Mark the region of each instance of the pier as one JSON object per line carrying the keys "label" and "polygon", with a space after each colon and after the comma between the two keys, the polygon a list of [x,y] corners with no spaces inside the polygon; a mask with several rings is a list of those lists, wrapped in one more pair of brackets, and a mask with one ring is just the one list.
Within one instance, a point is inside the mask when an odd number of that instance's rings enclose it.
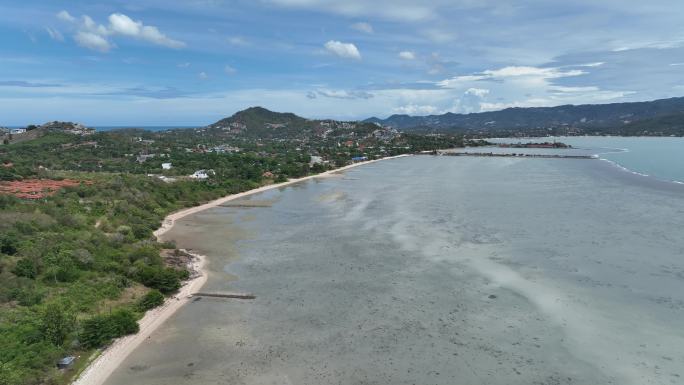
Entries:
{"label": "pier", "polygon": [[489,157],[507,157],[530,158],[546,158],[569,159],[597,159],[597,157],[593,155],[579,155],[557,154],[536,154],[514,153],[494,153],[490,152],[488,153],[480,152],[476,153],[456,152],[451,152],[442,151],[434,153],[420,153],[426,155],[455,156]]}
{"label": "pier", "polygon": [[246,293],[213,293],[199,292],[191,295],[193,297],[204,297],[225,298],[240,299],[251,300],[256,298],[256,296],[252,294]]}

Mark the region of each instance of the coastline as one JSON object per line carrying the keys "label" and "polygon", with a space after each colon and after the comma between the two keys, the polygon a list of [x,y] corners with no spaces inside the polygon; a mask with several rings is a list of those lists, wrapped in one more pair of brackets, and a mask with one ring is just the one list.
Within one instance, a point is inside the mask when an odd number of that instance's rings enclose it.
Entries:
{"label": "coastline", "polygon": [[[177,294],[165,300],[164,304],[147,312],[139,322],[140,329],[138,333],[120,338],[116,340],[99,354],[80,374],[71,384],[76,385],[101,385],[122,363],[125,359],[171,316],[185,304],[191,300],[191,295],[199,290],[209,278],[205,269],[207,260],[205,256],[184,250],[194,257],[191,269],[197,272],[196,276],[186,281]],[[235,194],[228,195],[200,205],[180,210],[170,214],[165,217],[160,228],[152,232],[158,240],[174,226],[176,221],[185,217],[220,205],[226,202],[278,188],[317,178],[330,176],[352,168],[381,161],[411,156],[411,154],[400,155],[382,158],[356,163],[321,173],[300,178],[292,179],[285,182],[263,186],[258,188]]]}

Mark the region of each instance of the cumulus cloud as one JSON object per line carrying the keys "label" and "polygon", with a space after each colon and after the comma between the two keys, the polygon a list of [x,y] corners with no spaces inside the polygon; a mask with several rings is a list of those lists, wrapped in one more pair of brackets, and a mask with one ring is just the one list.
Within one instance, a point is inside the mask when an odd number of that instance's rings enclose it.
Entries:
{"label": "cumulus cloud", "polygon": [[74,40],[82,47],[101,52],[108,52],[112,48],[112,44],[106,39],[99,35],[95,33],[83,31],[78,31],[74,36]]}
{"label": "cumulus cloud", "polygon": [[414,60],[416,57],[414,53],[410,51],[402,51],[398,53],[399,58],[400,58],[404,60]]}
{"label": "cumulus cloud", "polygon": [[329,40],[324,46],[327,51],[337,56],[344,58],[357,60],[361,60],[361,55],[359,51],[355,45],[351,43],[344,43],[339,41],[333,40]]}
{"label": "cumulus cloud", "polygon": [[486,89],[476,88],[470,88],[465,91],[466,96],[467,95],[473,95],[482,98],[489,94],[490,90]]}
{"label": "cumulus cloud", "polygon": [[374,30],[372,25],[366,22],[358,22],[353,24],[349,27],[360,32],[370,34],[374,33]]}
{"label": "cumulus cloud", "polygon": [[398,114],[417,115],[427,115],[434,114],[439,112],[439,108],[435,106],[431,105],[424,105],[408,104],[403,106],[397,107],[393,109],[393,112]]}
{"label": "cumulus cloud", "polygon": [[208,75],[206,72],[202,71],[203,72],[198,73],[198,77],[200,80],[204,80],[208,79],[209,76]]}
{"label": "cumulus cloud", "polygon": [[110,34],[118,34],[136,38],[150,42],[155,44],[172,48],[180,48],[185,47],[185,43],[177,40],[172,39],[161,33],[157,27],[144,25],[141,21],[135,21],[126,15],[119,13],[114,13],[109,16],[109,26],[108,30]]}
{"label": "cumulus cloud", "polygon": [[113,13],[108,18],[108,25],[97,24],[89,15],[83,15],[80,22],[66,11],[61,11],[56,15],[60,20],[77,25],[77,31],[74,38],[78,44],[84,47],[102,52],[107,52],[114,46],[109,39],[115,36],[123,36],[145,41],[150,43],[175,49],[182,48],[186,46],[184,42],[172,39],[161,32],[157,27],[146,25],[141,21],[135,21],[126,15],[119,13]]}
{"label": "cumulus cloud", "polygon": [[448,110],[449,112],[468,113],[473,113],[483,111],[482,105],[486,103],[484,99],[490,93],[490,89],[486,89],[471,87],[466,90],[462,95],[455,100],[452,108]]}
{"label": "cumulus cloud", "polygon": [[66,22],[74,22],[76,19],[66,11],[64,10],[63,10],[56,14],[58,19],[59,19]]}
{"label": "cumulus cloud", "polygon": [[237,69],[229,65],[226,65],[224,68],[224,72],[229,75],[232,75],[236,73],[237,71]]}

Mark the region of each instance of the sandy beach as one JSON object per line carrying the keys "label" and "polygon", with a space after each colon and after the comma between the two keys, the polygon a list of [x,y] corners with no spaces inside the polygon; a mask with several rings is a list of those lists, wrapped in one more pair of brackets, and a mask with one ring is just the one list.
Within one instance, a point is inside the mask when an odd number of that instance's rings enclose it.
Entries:
{"label": "sandy beach", "polygon": [[[147,312],[143,318],[139,321],[140,331],[136,334],[118,339],[101,353],[80,375],[72,384],[78,385],[99,385],[104,383],[111,374],[124,360],[131,353],[140,345],[173,314],[191,299],[192,294],[198,292],[207,280],[207,275],[204,269],[206,258],[200,254],[191,253],[195,258],[191,269],[200,273],[185,283],[176,295],[167,299],[163,305]],[[349,169],[383,160],[393,159],[411,155],[405,154],[357,163],[318,174],[290,180],[282,183],[273,184],[236,194],[229,195],[200,205],[175,212],[169,215],[164,219],[161,227],[154,232],[155,237],[159,238],[173,227],[176,221],[189,215],[218,206],[227,202],[251,195],[312,179],[330,176]]]}

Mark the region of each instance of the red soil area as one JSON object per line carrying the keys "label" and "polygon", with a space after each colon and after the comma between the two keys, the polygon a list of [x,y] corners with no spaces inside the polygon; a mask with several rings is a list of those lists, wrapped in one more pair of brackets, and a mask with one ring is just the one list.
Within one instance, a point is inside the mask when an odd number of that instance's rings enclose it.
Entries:
{"label": "red soil area", "polygon": [[[5,182],[0,182],[0,194],[6,194],[13,195],[18,198],[25,199],[39,199],[53,195],[59,190],[65,187],[76,186],[80,185],[81,181],[67,179],[63,180],[33,179],[28,180]],[[84,184],[93,184],[89,181]]]}

